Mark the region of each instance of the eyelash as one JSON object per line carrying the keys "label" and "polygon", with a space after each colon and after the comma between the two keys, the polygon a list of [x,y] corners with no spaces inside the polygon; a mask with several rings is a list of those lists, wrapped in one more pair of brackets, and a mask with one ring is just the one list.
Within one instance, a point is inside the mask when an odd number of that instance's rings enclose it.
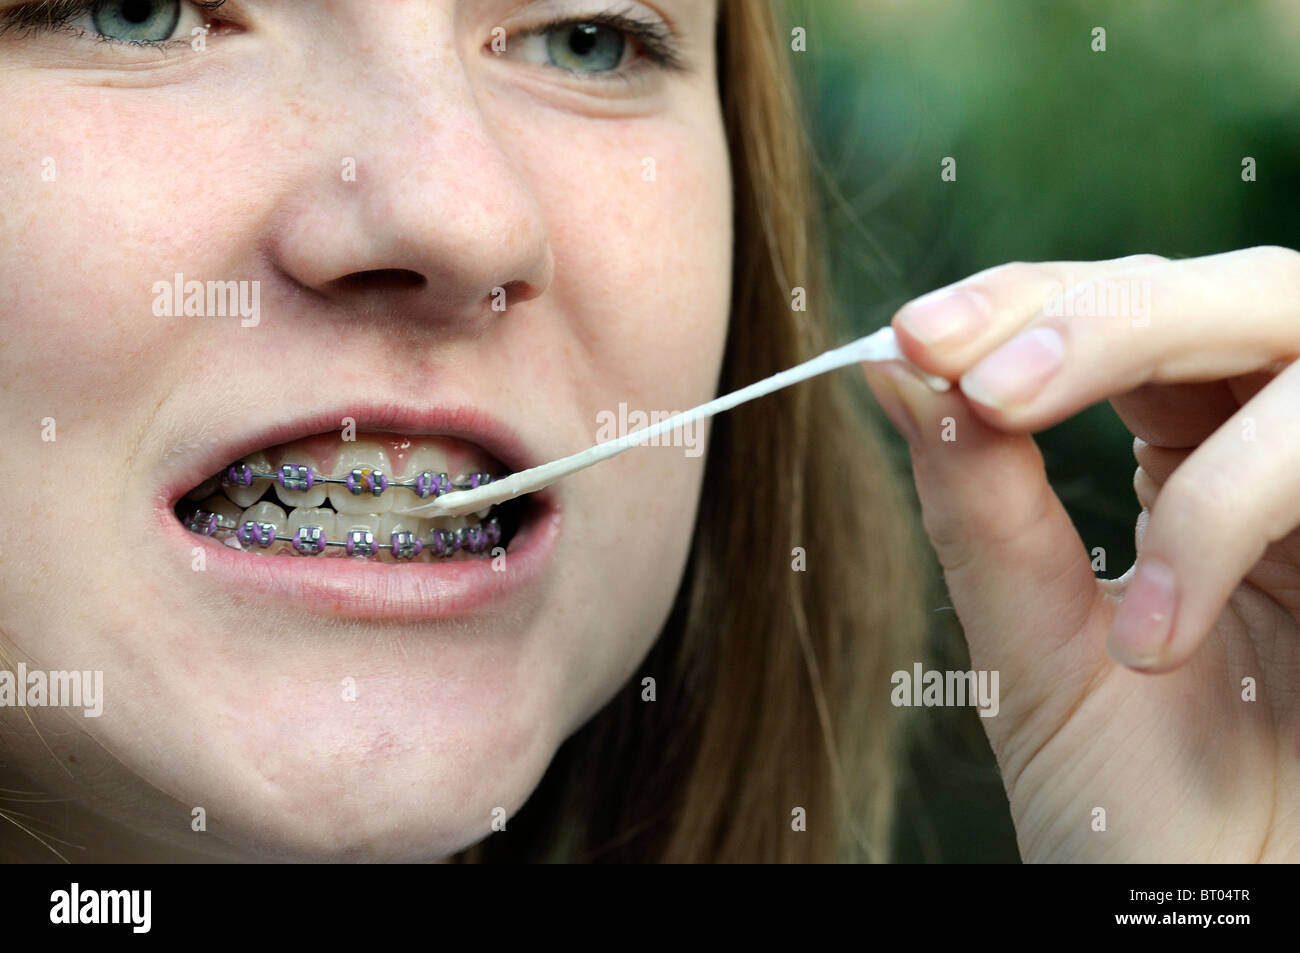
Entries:
{"label": "eyelash", "polygon": [[[45,2],[18,7],[4,12],[0,24],[0,36],[10,33],[66,32],[113,46],[167,48],[179,45],[189,45],[189,39],[176,39],[160,41],[142,40],[124,40],[73,27],[71,21],[93,12],[97,0],[45,0]],[[223,6],[227,0],[181,0],[191,6],[207,12],[214,11]]]}
{"label": "eyelash", "polygon": [[[669,25],[646,22],[619,12],[609,11],[576,18],[559,18],[524,31],[520,36],[531,37],[583,24],[592,24],[616,30],[632,40],[643,50],[652,67],[672,71],[684,71],[686,67],[679,54],[679,36]],[[0,14],[0,36],[13,32],[69,32],[114,46],[166,48],[190,43],[185,39],[157,41],[139,40],[123,40],[72,27],[70,22],[93,11],[97,0],[47,0],[45,2],[17,7]],[[576,73],[585,81],[627,81],[643,66],[590,73]],[[225,0],[181,0],[205,11],[214,11],[224,5]]]}
{"label": "eyelash", "polygon": [[[675,71],[684,71],[686,67],[679,54],[679,37],[669,26],[637,19],[620,12],[609,11],[578,17],[556,19],[521,32],[520,37],[533,37],[583,24],[602,26],[616,30],[637,43],[645,53],[654,68]],[[584,80],[593,81],[625,80],[641,66],[591,73],[578,73]]]}

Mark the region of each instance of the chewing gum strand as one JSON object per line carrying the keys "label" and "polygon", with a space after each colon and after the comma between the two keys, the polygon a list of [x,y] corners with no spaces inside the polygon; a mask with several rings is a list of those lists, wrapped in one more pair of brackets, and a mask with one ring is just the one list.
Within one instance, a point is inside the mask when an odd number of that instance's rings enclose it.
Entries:
{"label": "chewing gum strand", "polygon": [[560,459],[510,475],[479,488],[448,493],[412,511],[409,515],[421,518],[464,515],[546,487],[561,479],[692,422],[724,412],[742,404],[811,378],[852,364],[871,362],[901,361],[937,392],[947,391],[951,386],[947,380],[928,374],[906,361],[899,347],[892,327],[886,326],[872,334],[826,352],[806,362],[682,413]]}

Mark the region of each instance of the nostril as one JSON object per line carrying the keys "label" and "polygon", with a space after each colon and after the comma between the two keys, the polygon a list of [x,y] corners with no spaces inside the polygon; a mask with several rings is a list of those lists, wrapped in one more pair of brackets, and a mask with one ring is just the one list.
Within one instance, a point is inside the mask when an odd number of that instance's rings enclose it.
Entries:
{"label": "nostril", "polygon": [[427,279],[419,273],[404,269],[379,269],[353,273],[334,280],[333,285],[340,291],[351,293],[360,293],[378,291],[391,291],[422,290],[427,283]]}

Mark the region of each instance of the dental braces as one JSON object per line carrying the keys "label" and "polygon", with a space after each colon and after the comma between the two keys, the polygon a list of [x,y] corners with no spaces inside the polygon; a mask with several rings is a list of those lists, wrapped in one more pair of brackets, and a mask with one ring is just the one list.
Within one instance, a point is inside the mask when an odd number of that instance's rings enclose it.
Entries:
{"label": "dental braces", "polygon": [[420,498],[438,497],[449,492],[476,489],[493,481],[492,474],[472,472],[459,481],[452,480],[446,473],[437,473],[428,470],[420,472],[413,480],[393,482],[381,469],[364,467],[353,468],[344,478],[325,477],[309,465],[284,464],[273,472],[259,471],[245,463],[237,463],[228,467],[222,475],[222,485],[250,487],[255,480],[273,480],[286,491],[307,491],[320,484],[344,485],[355,497],[368,493],[377,497],[390,488],[402,487],[410,489]]}
{"label": "dental braces", "polygon": [[435,556],[447,558],[459,551],[479,555],[489,552],[502,541],[502,528],[497,517],[490,517],[480,526],[462,527],[454,530],[433,528],[426,543],[411,531],[393,531],[389,544],[376,542],[374,533],[367,530],[350,530],[345,541],[325,540],[322,526],[302,526],[291,536],[277,534],[275,523],[259,521],[243,521],[237,525],[218,514],[200,509],[190,516],[185,525],[194,533],[218,539],[235,538],[241,545],[268,548],[276,542],[289,542],[300,555],[319,555],[330,547],[343,548],[349,556],[373,557],[386,550],[396,559],[412,559],[427,550]]}

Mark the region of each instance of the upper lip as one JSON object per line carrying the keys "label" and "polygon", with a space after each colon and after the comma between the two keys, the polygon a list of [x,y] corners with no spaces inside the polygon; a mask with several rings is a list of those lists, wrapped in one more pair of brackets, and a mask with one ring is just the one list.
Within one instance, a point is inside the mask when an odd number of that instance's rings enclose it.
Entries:
{"label": "upper lip", "polygon": [[334,406],[288,417],[282,414],[265,423],[251,423],[244,431],[219,435],[211,441],[187,450],[178,470],[161,489],[169,508],[196,486],[247,454],[305,437],[332,431],[341,432],[346,419],[354,420],[356,434],[383,432],[422,436],[447,436],[475,444],[497,459],[512,473],[545,462],[515,429],[483,410],[467,404],[431,408],[409,403],[364,404],[340,402]]}

